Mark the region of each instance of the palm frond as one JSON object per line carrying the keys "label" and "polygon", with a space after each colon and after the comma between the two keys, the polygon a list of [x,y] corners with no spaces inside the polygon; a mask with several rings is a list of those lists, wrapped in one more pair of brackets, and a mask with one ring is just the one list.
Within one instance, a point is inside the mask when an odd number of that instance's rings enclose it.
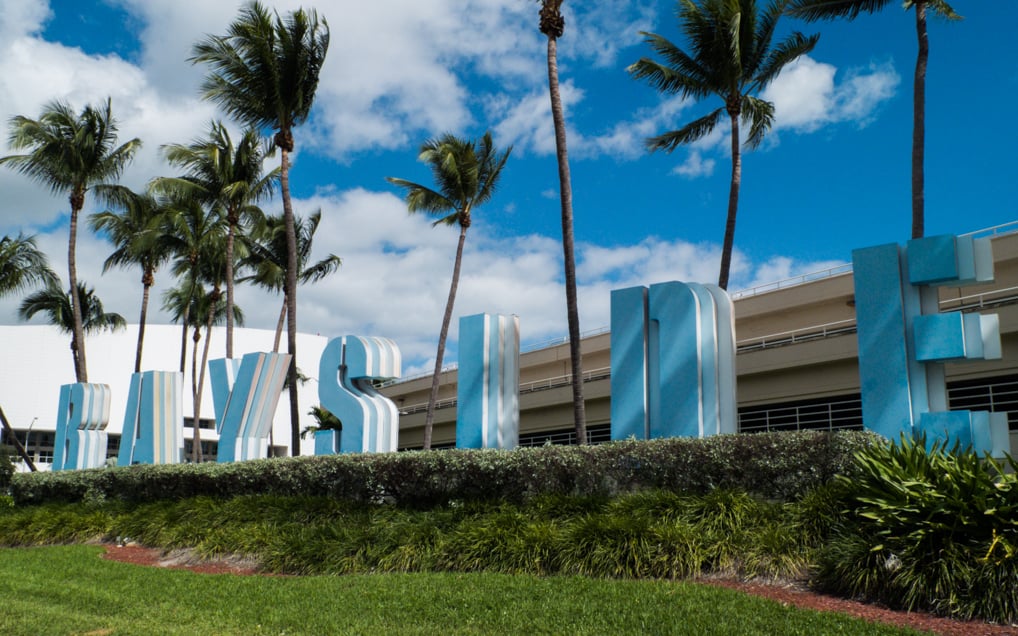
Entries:
{"label": "palm frond", "polygon": [[750,122],[750,130],[744,145],[755,149],[762,142],[764,134],[772,127],[774,115],[774,107],[772,103],[746,94],[741,101],[741,120]]}
{"label": "palm frond", "polygon": [[786,11],[788,15],[811,22],[816,20],[842,18],[853,20],[862,13],[874,13],[878,12],[890,4],[892,0],[791,0]]}
{"label": "palm frond", "polygon": [[752,79],[751,90],[755,92],[764,89],[787,65],[801,56],[813,50],[819,39],[819,34],[815,34],[808,37],[799,32],[795,32],[771,50],[758,71]]}
{"label": "palm frond", "polygon": [[706,136],[716,127],[725,108],[718,108],[710,113],[690,123],[678,130],[669,132],[647,139],[646,144],[647,148],[652,151],[663,150],[671,152],[681,145],[691,143]]}
{"label": "palm frond", "polygon": [[34,236],[29,236],[19,233],[17,237],[4,236],[0,241],[0,295],[18,293],[38,284],[46,285],[58,284],[58,278],[50,268],[46,255],[38,249]]}
{"label": "palm frond", "polygon": [[329,44],[329,25],[313,11],[297,10],[282,18],[277,13],[272,14],[259,2],[251,2],[243,7],[225,36],[208,36],[193,47],[190,62],[207,64],[210,70],[201,87],[204,97],[220,106],[227,114],[251,127],[287,130],[303,122],[309,115]]}

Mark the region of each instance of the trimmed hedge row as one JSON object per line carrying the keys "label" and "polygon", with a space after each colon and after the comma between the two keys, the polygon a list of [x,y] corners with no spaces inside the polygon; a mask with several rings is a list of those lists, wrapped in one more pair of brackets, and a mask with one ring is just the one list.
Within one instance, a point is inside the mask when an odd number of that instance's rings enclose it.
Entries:
{"label": "trimmed hedge row", "polygon": [[853,469],[853,453],[881,439],[873,434],[861,432],[803,432],[716,436],[703,439],[675,438],[644,441],[630,440],[595,446],[548,446],[507,451],[489,450],[460,450],[344,455],[260,460],[222,464],[141,465],[90,470],[16,474],[10,488],[16,506],[54,502],[122,501],[135,503],[200,496],[227,497],[256,494],[286,495],[320,495],[353,502],[387,501],[410,508],[428,508],[453,502],[492,501],[522,502],[539,495],[611,496],[623,492],[657,489],[700,494],[716,488],[736,489],[769,499],[790,500]]}

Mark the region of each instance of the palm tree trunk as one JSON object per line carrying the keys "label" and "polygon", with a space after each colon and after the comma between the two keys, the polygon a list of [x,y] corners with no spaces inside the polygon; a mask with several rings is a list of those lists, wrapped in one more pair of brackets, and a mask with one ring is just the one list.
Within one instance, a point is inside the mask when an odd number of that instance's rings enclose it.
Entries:
{"label": "palm tree trunk", "polygon": [[202,462],[202,457],[200,441],[200,391],[198,390],[197,373],[198,346],[201,336],[200,329],[200,325],[196,325],[193,339],[194,345],[192,359],[192,391],[193,413],[192,423],[193,427],[192,454],[192,462],[197,463]]}
{"label": "palm tree trunk", "polygon": [[198,461],[202,461],[203,457],[200,442],[200,411],[202,399],[203,388],[210,348],[213,317],[211,313],[209,319],[206,325],[206,339],[203,349],[202,360],[199,374],[198,383],[195,395],[195,404],[194,429],[193,438],[196,445]]}
{"label": "palm tree trunk", "polygon": [[920,238],[924,236],[924,148],[925,126],[924,116],[925,104],[925,82],[929,51],[926,18],[926,0],[916,0],[915,5],[918,50],[914,80],[914,109],[912,159],[912,238]]}
{"label": "palm tree trunk", "polygon": [[274,341],[273,349],[273,353],[278,353],[281,339],[282,332],[288,309],[287,296],[288,295],[284,294],[283,302],[277,324]]}
{"label": "palm tree trunk", "polygon": [[138,374],[141,370],[143,348],[145,329],[147,318],[147,310],[152,282],[152,274],[150,268],[146,268],[143,278],[143,296],[139,321],[137,346],[134,372]]}
{"label": "palm tree trunk", "polygon": [[226,287],[226,346],[225,354],[228,359],[233,359],[233,338],[234,320],[233,316],[234,294],[234,247],[235,229],[234,214],[232,210],[228,214],[228,230],[225,249],[226,253],[225,275]]}
{"label": "palm tree trunk", "polygon": [[82,383],[88,382],[81,302],[77,292],[76,243],[78,220],[78,216],[84,202],[84,192],[75,189],[70,198],[71,206],[68,251],[68,267],[71,303],[73,322],[73,332],[72,345],[74,352],[75,373],[77,382]]}
{"label": "palm tree trunk", "polygon": [[741,152],[739,122],[739,113],[730,114],[732,134],[731,132],[732,170],[728,209],[723,242],[718,286],[726,290],[728,286],[736,223],[739,193],[741,182]]}
{"label": "palm tree trunk", "polygon": [[436,406],[445,347],[451,321],[460,272],[467,227],[461,223],[460,228],[460,234],[454,264],[454,269],[437,348],[436,359],[428,405],[426,415],[423,446],[424,450],[430,450],[431,446],[434,416]]}
{"label": "palm tree trunk", "polygon": [[294,216],[290,197],[289,178],[289,150],[284,146],[281,151],[280,185],[284,211],[287,251],[286,286],[288,349],[291,359],[288,375],[291,425],[291,452],[294,457],[300,454],[300,443],[297,362],[297,247]]}
{"label": "palm tree trunk", "polygon": [[577,444],[586,444],[587,440],[583,391],[582,357],[576,285],[571,180],[567,152],[565,123],[559,88],[557,62],[557,38],[549,36],[547,49],[549,88],[556,143],[556,151],[560,185],[561,213],[568,326],[570,345],[574,425]]}
{"label": "palm tree trunk", "polygon": [[181,318],[182,330],[181,351],[179,371],[184,374],[186,367],[187,332],[189,319],[190,301],[185,308]]}

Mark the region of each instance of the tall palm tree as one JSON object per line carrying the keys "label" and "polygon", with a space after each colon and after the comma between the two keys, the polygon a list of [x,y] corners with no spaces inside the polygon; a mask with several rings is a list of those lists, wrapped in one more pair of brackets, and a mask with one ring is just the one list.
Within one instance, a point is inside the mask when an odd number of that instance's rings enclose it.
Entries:
{"label": "tall palm tree", "polygon": [[[911,180],[912,198],[912,238],[922,238],[925,232],[924,210],[925,204],[924,181],[925,129],[925,88],[929,51],[927,27],[927,9],[949,20],[961,20],[959,16],[945,0],[904,0],[903,5],[904,10],[915,8],[918,48],[914,76],[913,109],[912,170]],[[790,15],[810,21],[839,18],[853,20],[861,13],[876,13],[891,4],[891,0],[791,0],[787,11]]]}
{"label": "tall palm tree", "polygon": [[256,204],[261,199],[271,195],[278,169],[263,175],[263,161],[269,152],[256,130],[248,129],[235,146],[222,122],[210,122],[206,138],[193,140],[189,145],[174,144],[163,146],[168,163],[186,170],[185,176],[177,179],[160,181],[167,185],[188,191],[223,216],[227,224],[225,285],[226,289],[226,358],[233,358],[233,323],[232,308],[234,304],[234,244],[237,232],[244,222],[259,219],[263,214]]}
{"label": "tall palm tree", "polygon": [[571,180],[568,160],[564,114],[560,93],[557,60],[557,41],[564,33],[565,21],[561,13],[562,0],[541,0],[539,29],[548,38],[547,58],[549,89],[556,144],[556,152],[559,175],[563,253],[571,368],[574,422],[575,433],[578,444],[585,444],[587,440],[583,391],[582,358],[576,283]]}
{"label": "tall palm tree", "polygon": [[21,292],[39,284],[45,285],[58,284],[58,279],[49,266],[47,256],[38,249],[34,236],[29,236],[19,233],[17,237],[4,236],[0,241],[0,296]]}
{"label": "tall palm tree", "polygon": [[[66,103],[52,102],[45,106],[38,120],[17,116],[11,119],[8,143],[13,150],[29,150],[28,154],[14,155],[0,158],[0,165],[6,165],[45,186],[56,194],[69,192],[70,213],[68,251],[69,290],[78,288],[76,250],[78,215],[84,204],[87,191],[95,185],[116,180],[132,159],[141,142],[135,138],[117,147],[117,125],[111,111],[111,102],[108,98],[104,105],[96,106],[89,105],[76,115]],[[75,373],[78,382],[87,382],[87,368],[84,344],[83,313],[77,298],[72,296],[72,345],[75,349]]]}
{"label": "tall palm tree", "polygon": [[[285,223],[282,216],[267,216],[246,239],[248,255],[241,263],[253,271],[251,275],[241,278],[240,282],[250,282],[272,291],[283,291],[283,300],[275,335],[273,352],[278,352],[288,305],[286,282],[286,271],[287,253]],[[305,219],[295,218],[298,253],[298,283],[302,285],[317,282],[337,271],[341,265],[341,258],[333,254],[314,263],[309,263],[314,236],[322,219],[320,209]]]}
{"label": "tall palm tree", "polygon": [[193,46],[192,63],[207,63],[211,69],[202,86],[203,96],[216,103],[230,115],[252,128],[275,130],[274,143],[281,153],[280,184],[287,238],[287,286],[289,290],[287,315],[288,351],[292,357],[288,375],[291,423],[291,448],[300,449],[299,410],[297,387],[297,242],[289,183],[289,155],[294,149],[293,128],[308,119],[318,85],[319,75],[329,46],[329,30],[326,20],[319,20],[316,12],[299,9],[282,18],[276,13],[272,15],[261,3],[255,1],[243,7],[238,17],[229,27],[226,36],[210,36]]}
{"label": "tall palm tree", "polygon": [[725,112],[730,119],[732,167],[727,215],[718,285],[724,289],[728,286],[741,178],[741,153],[740,122],[750,125],[746,145],[755,148],[773,123],[774,104],[755,97],[791,62],[814,48],[819,36],[806,36],[796,31],[775,46],[771,45],[778,21],[790,0],[772,0],[762,11],[755,0],[679,0],[677,13],[680,31],[687,37],[688,53],[658,34],[644,33],[646,43],[662,58],[663,62],[642,58],[627,69],[636,79],[645,79],[661,92],[678,94],[687,98],[701,99],[714,95],[723,99],[723,106],[679,129],[648,139],[646,144],[650,150],[672,151],[680,145],[699,140],[714,130]]}
{"label": "tall palm tree", "polygon": [[[84,348],[76,346],[73,304],[70,294],[61,289],[60,281],[56,280],[48,283],[45,287],[30,294],[24,298],[18,310],[18,316],[23,320],[29,320],[39,313],[46,315],[50,323],[58,327],[61,331],[72,335],[71,346],[72,358],[77,369],[79,363],[78,356]],[[82,310],[82,334],[95,334],[106,330],[115,331],[126,327],[126,321],[120,314],[113,312],[106,312],[100,299],[95,295],[94,288],[88,288],[83,280],[77,283],[77,305]]]}
{"label": "tall palm tree", "polygon": [[152,192],[136,193],[122,186],[112,186],[98,191],[101,197],[117,210],[109,209],[89,216],[90,228],[95,232],[104,234],[116,248],[105,260],[103,266],[104,273],[115,267],[139,266],[142,272],[141,281],[143,287],[134,372],[140,373],[150,291],[155,282],[154,275],[158,268],[170,258],[168,238],[163,231],[165,224],[164,218],[170,209],[164,200],[160,200]]}
{"label": "tall palm tree", "polygon": [[418,159],[430,166],[437,190],[404,179],[387,177],[389,182],[406,190],[405,198],[410,214],[422,212],[439,217],[433,225],[458,225],[460,230],[451,283],[440,333],[425,423],[424,438],[424,450],[430,449],[435,408],[445,347],[458,285],[466,234],[471,224],[473,210],[489,200],[493,196],[504,166],[512,150],[511,146],[501,153],[496,150],[490,132],[486,132],[479,141],[465,140],[450,134],[423,143]]}

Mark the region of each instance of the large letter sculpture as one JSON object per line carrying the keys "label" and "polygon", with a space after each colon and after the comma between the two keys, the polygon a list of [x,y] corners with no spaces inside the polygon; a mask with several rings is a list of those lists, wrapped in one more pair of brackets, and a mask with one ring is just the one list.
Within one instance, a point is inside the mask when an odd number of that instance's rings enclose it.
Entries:
{"label": "large letter sculpture", "polygon": [[57,419],[52,470],[69,470],[101,467],[105,464],[108,438],[105,430],[109,420],[110,410],[110,387],[104,384],[76,383],[61,386]]}
{"label": "large letter sculpture", "polygon": [[268,437],[291,357],[287,354],[258,352],[245,354],[241,360],[224,358],[209,361],[209,366],[219,443],[217,461],[221,463],[267,457]]}
{"label": "large letter sculpture", "polygon": [[519,444],[519,318],[514,316],[479,314],[460,318],[459,332],[459,365],[458,370],[456,444],[457,448],[492,448],[513,449]]}
{"label": "large letter sculpture", "polygon": [[1009,448],[1006,414],[948,410],[943,362],[953,361],[1000,359],[1001,351],[998,316],[955,312],[939,313],[938,285],[960,286],[993,280],[993,259],[989,240],[969,237],[937,236],[911,240],[905,250],[892,243],[853,251],[853,262],[863,420],[866,427],[896,442],[902,434],[924,433],[931,446],[937,439],[997,455]]}
{"label": "large letter sculpture", "polygon": [[134,464],[168,464],[181,462],[183,457],[182,404],[182,374],[178,372],[149,371],[132,374],[117,463],[122,466]]}
{"label": "large letter sculpture", "polygon": [[[338,452],[388,452],[397,450],[398,436],[398,409],[392,401],[378,393],[373,386],[374,381],[395,378],[401,376],[401,356],[397,345],[387,338],[347,336],[331,340],[322,353],[319,370],[319,399],[321,406],[337,417],[342,425]],[[330,450],[316,444],[316,454]]]}
{"label": "large letter sculpture", "polygon": [[643,439],[680,436],[699,437],[737,431],[734,317],[732,303],[727,293],[718,286],[667,282],[644,287],[637,287],[611,291],[611,436],[613,440],[632,438]]}

